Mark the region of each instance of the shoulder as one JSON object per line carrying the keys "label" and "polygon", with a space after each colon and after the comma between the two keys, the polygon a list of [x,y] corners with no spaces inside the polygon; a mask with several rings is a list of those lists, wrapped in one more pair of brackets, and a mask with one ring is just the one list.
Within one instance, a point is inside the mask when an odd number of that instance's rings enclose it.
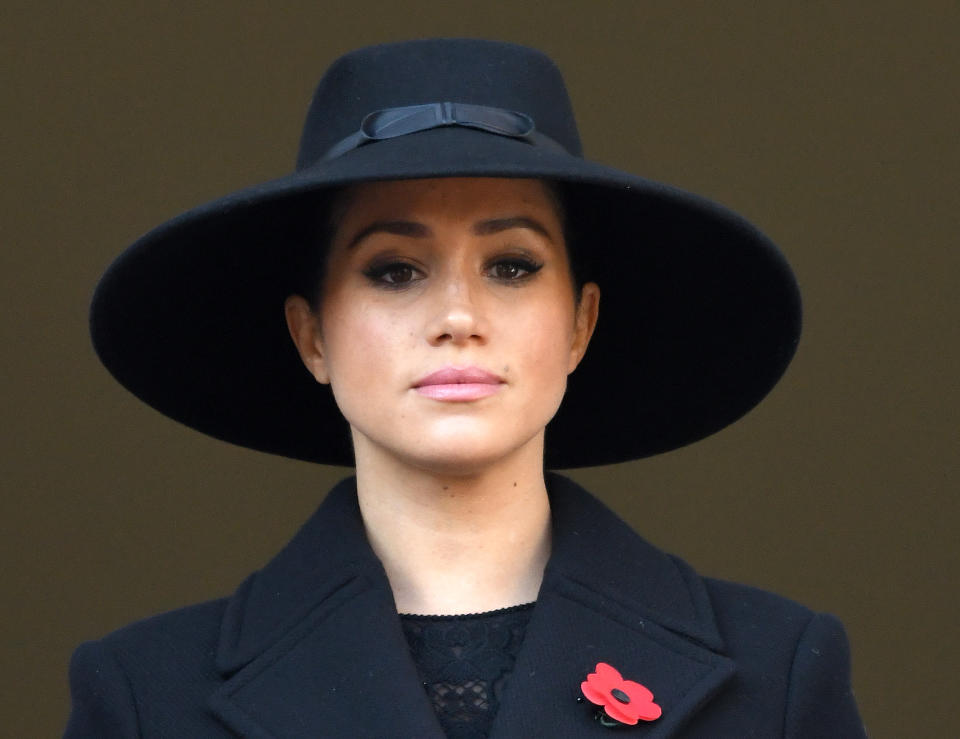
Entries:
{"label": "shoulder", "polygon": [[710,599],[717,624],[728,650],[739,653],[745,652],[753,656],[770,658],[778,648],[784,651],[792,665],[796,658],[805,656],[796,652],[804,641],[823,641],[822,648],[815,653],[825,661],[846,662],[849,658],[849,650],[843,624],[834,616],[827,613],[820,613],[790,599],[758,588],[703,576],[703,582]]}
{"label": "shoulder", "polygon": [[111,652],[124,665],[134,669],[139,662],[162,663],[172,661],[212,661],[212,654],[216,647],[224,611],[228,602],[226,597],[180,608],[131,623],[95,641],[87,642],[77,649],[78,654],[97,650]]}
{"label": "shoulder", "polygon": [[753,686],[774,687],[784,700],[783,735],[787,737],[860,737],[865,735],[851,687],[849,643],[842,623],[833,615],[814,611],[788,598],[750,586],[709,578],[702,578],[712,604],[719,632],[725,643],[725,651],[737,661],[738,675],[730,691],[743,703],[746,694],[756,690]]}
{"label": "shoulder", "polygon": [[71,738],[100,736],[123,737],[141,736],[145,726],[159,727],[163,735],[209,735],[194,733],[207,730],[203,706],[206,697],[219,682],[216,655],[220,626],[227,600],[220,599],[178,609],[130,624],[100,639],[85,642],[75,650],[70,665],[71,713],[65,736]]}
{"label": "shoulder", "polygon": [[746,646],[753,642],[794,642],[816,614],[813,610],[791,599],[760,588],[710,577],[700,577],[710,600],[718,626],[730,649],[739,645]]}
{"label": "shoulder", "polygon": [[[641,631],[630,638],[645,639],[654,633],[651,622],[664,629],[657,638],[675,645],[677,653],[696,654],[703,665],[724,664],[727,670],[711,699],[702,704],[690,726],[689,736],[778,736],[808,739],[864,736],[850,688],[849,651],[843,627],[834,616],[817,613],[793,600],[753,587],[701,576],[690,565],[650,544],[610,510],[570,480],[552,475],[549,480],[555,524],[554,552],[545,577],[559,592],[571,582],[578,584],[574,596],[621,621],[641,624]],[[680,671],[669,673],[679,679]]]}

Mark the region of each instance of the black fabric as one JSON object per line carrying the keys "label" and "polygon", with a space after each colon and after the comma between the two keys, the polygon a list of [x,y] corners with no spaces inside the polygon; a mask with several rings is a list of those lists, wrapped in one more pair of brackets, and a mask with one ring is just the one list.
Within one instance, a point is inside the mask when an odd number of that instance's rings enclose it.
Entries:
{"label": "black fabric", "polygon": [[[687,565],[651,546],[573,482],[552,474],[547,480],[554,526],[552,551],[539,595],[489,733],[492,739],[606,737],[609,731],[593,720],[590,707],[577,702],[580,684],[600,660],[651,689],[664,714],[656,721],[628,729],[642,739],[744,737],[800,739],[855,739],[865,736],[850,689],[848,646],[839,621],[760,590],[697,576]],[[71,667],[72,709],[66,739],[92,739],[180,737],[275,739],[340,738],[443,739],[444,734],[411,656],[384,572],[365,538],[352,478],[338,485],[292,541],[264,569],[250,577],[232,597],[175,611],[137,623],[77,649]]]}
{"label": "black fabric", "polygon": [[495,716],[506,684],[512,672],[533,608],[533,603],[478,614],[462,615],[401,615],[401,624],[423,684],[448,739],[486,739]]}
{"label": "black fabric", "polygon": [[[540,178],[557,182],[564,196],[571,249],[603,291],[599,322],[586,358],[572,375],[563,406],[547,430],[546,466],[559,469],[624,461],[662,452],[700,439],[737,420],[764,397],[784,373],[800,339],[800,297],[791,269],[773,243],[743,218],[696,195],[585,160],[561,72],[540,52],[513,44],[461,39],[435,39],[363,48],[336,60],[321,80],[308,112],[295,173],[236,192],[176,217],[136,241],[105,271],[91,303],[90,324],[94,347],[107,369],[134,394],[166,415],[221,440],[300,459],[342,465],[353,465],[348,431],[328,387],[318,385],[305,370],[289,338],[284,319],[283,300],[302,286],[303,250],[318,250],[317,230],[331,193],[338,187],[364,181],[451,176]],[[534,120],[537,131],[558,142],[566,152],[463,126],[446,126],[367,144],[324,162],[329,147],[355,133],[366,116],[380,109],[446,101],[518,111]]]}

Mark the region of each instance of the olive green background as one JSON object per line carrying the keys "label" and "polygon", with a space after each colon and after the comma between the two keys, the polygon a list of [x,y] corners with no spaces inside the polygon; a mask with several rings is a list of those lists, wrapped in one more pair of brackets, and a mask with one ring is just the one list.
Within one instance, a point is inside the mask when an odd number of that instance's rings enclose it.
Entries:
{"label": "olive green background", "polygon": [[435,2],[114,2],[6,2],[0,29],[2,84],[2,379],[2,624],[0,732],[12,737],[58,736],[68,711],[66,671],[71,648],[141,616],[226,593],[281,546],[344,471],[274,458],[211,440],[162,417],[124,392],[99,365],[87,340],[86,309],[93,284],[110,260],[139,234],[192,205],[290,170],[311,87],[334,56],[367,43],[433,35],[469,35],[530,43],[553,55],[565,72],[589,157],[708,195],[751,218],[781,245],[796,269],[805,297],[805,334],[796,360],[769,398],[742,421],[706,441],[651,460],[575,473],[651,540],[685,557],[703,572],[772,589],[844,619],[853,645],[855,691],[873,737],[955,737],[958,549],[958,301],[960,12],[955,2]]}

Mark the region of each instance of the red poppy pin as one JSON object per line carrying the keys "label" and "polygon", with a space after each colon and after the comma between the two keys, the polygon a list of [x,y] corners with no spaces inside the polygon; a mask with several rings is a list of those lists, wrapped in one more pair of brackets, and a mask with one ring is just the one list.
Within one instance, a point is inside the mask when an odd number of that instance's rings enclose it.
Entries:
{"label": "red poppy pin", "polygon": [[661,716],[662,709],[653,699],[653,693],[643,685],[634,681],[624,680],[620,672],[607,663],[601,662],[596,665],[595,672],[588,674],[586,681],[581,683],[582,694],[592,703],[598,707],[595,717],[602,725],[611,728],[627,725],[636,725],[638,720],[653,721]]}

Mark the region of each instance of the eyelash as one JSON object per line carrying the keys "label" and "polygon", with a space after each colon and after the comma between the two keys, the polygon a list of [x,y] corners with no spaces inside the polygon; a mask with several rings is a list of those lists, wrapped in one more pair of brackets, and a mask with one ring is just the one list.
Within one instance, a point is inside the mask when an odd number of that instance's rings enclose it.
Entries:
{"label": "eyelash", "polygon": [[[364,276],[377,286],[392,290],[402,290],[419,281],[415,274],[422,273],[419,268],[407,262],[399,260],[369,266],[363,272]],[[542,268],[543,264],[524,257],[502,257],[494,260],[485,267],[485,271],[491,271],[500,268],[507,267],[523,273],[513,277],[509,277],[492,275],[492,279],[505,285],[517,286],[528,280]],[[408,272],[409,278],[397,281],[387,278],[392,275],[394,279],[401,270]]]}
{"label": "eyelash", "polygon": [[384,263],[371,265],[363,271],[364,276],[377,286],[395,290],[402,289],[407,287],[416,280],[412,279],[395,282],[387,279],[387,276],[402,270],[408,270],[412,275],[421,271],[412,265],[402,261],[392,261]]}

